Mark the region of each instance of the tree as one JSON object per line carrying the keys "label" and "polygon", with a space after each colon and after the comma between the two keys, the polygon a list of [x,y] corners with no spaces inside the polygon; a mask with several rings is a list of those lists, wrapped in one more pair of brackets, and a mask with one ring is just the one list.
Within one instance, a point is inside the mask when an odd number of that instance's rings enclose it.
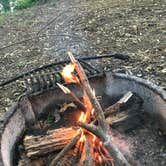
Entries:
{"label": "tree", "polygon": [[10,5],[9,4],[10,0],[0,0],[1,5],[2,4],[5,11],[10,10]]}

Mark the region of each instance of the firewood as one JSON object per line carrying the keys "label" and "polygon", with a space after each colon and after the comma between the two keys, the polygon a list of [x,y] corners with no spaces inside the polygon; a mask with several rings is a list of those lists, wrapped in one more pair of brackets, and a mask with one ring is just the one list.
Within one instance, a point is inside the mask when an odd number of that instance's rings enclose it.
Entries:
{"label": "firewood", "polygon": [[64,103],[58,112],[61,113],[63,113],[69,109],[67,108],[74,108],[75,110],[76,106],[73,102],[69,103]]}
{"label": "firewood", "polygon": [[62,149],[66,144],[68,144],[75,134],[76,134],[78,129],[70,127],[71,128],[61,128],[49,131],[45,134],[43,135],[33,136],[35,135],[26,136],[24,139],[24,144],[25,150],[26,152],[28,157],[33,158],[33,157],[38,156],[44,155],[49,153],[55,151]]}
{"label": "firewood", "polygon": [[107,129],[107,128],[104,115],[102,108],[100,104],[96,98],[91,87],[89,83],[89,81],[82,67],[78,61],[78,60],[75,59],[73,55],[69,52],[68,54],[70,58],[71,62],[75,64],[75,69],[78,74],[79,78],[81,82],[82,87],[86,93],[89,98],[90,101],[93,107],[97,113],[97,118],[100,125],[105,132]]}
{"label": "firewood", "polygon": [[54,158],[49,166],[55,166],[56,164],[59,160],[61,158],[65,155],[65,153],[69,151],[76,143],[80,137],[81,133],[80,130],[78,133],[78,130],[76,136],[74,136],[70,142],[59,152],[61,153],[57,153],[59,154]]}
{"label": "firewood", "polygon": [[86,93],[89,98],[90,101],[97,114],[97,118],[99,126],[98,127],[94,125],[80,122],[80,126],[98,136],[103,142],[108,151],[109,151],[110,155],[112,155],[116,162],[118,164],[121,166],[130,166],[130,165],[126,159],[116,146],[112,142],[110,136],[108,132],[105,118],[104,113],[100,104],[93,93],[92,89],[90,85],[87,77],[81,65],[80,64],[74,57],[71,53],[68,53],[68,54],[70,58],[71,62],[75,64],[75,69],[77,72],[79,76],[79,78],[81,82],[82,87]]}
{"label": "firewood", "polygon": [[[110,123],[111,125],[113,120],[111,116],[112,115],[119,112],[121,106],[123,106],[131,97],[133,95],[132,92],[131,93],[130,91],[126,93],[119,101],[105,109],[104,114],[104,115],[106,119],[106,124],[110,125]],[[91,124],[96,124],[97,120],[98,119],[96,119],[92,121]]]}
{"label": "firewood", "polygon": [[82,152],[81,157],[81,158],[78,165],[81,166],[85,166],[83,165],[88,166],[92,166],[93,164],[93,158],[92,153],[93,155],[92,148],[92,140],[89,134],[87,133],[85,136],[86,141],[85,141]]}
{"label": "firewood", "polygon": [[79,122],[79,125],[83,128],[87,130],[95,135],[100,138],[103,143],[103,144],[106,148],[110,154],[114,159],[118,165],[123,166],[130,166],[130,165],[126,159],[123,155],[119,150],[116,145],[115,146],[112,142],[109,134],[104,132],[103,131],[102,129],[92,124],[88,124],[81,122]]}
{"label": "firewood", "polygon": [[133,93],[129,91],[130,92],[128,92],[118,101],[114,104],[105,109],[104,113],[105,117],[107,117],[113,114],[114,113],[118,112],[121,106],[122,106],[132,97]]}
{"label": "firewood", "polygon": [[130,117],[134,116],[133,115],[129,115],[129,113],[127,111],[125,112],[126,111],[122,112],[116,115],[117,116],[111,116],[110,118],[110,116],[106,118],[106,120],[107,124],[112,125],[123,121]]}

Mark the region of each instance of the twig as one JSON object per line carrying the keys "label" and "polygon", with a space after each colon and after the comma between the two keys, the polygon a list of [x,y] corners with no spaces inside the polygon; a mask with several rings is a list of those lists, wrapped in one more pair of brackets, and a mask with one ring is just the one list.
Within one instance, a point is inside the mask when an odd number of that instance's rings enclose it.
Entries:
{"label": "twig", "polygon": [[71,96],[79,107],[80,107],[81,111],[84,111],[85,113],[85,106],[84,105],[75,94],[71,91],[69,90],[71,89],[69,89],[63,85],[58,83],[57,82],[58,87],[66,94],[72,95]]}

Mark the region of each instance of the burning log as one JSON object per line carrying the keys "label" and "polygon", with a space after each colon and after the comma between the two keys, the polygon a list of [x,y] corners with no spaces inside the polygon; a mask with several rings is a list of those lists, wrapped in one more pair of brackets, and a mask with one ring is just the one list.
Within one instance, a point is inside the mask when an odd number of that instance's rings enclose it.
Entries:
{"label": "burning log", "polygon": [[120,166],[130,166],[130,165],[122,154],[116,146],[116,145],[113,144],[108,133],[107,135],[105,132],[104,133],[102,129],[96,126],[91,124],[88,124],[81,122],[78,124],[83,128],[87,130],[95,135],[101,139],[104,145],[110,154]]}
{"label": "burning log", "polygon": [[101,127],[106,131],[107,130],[104,114],[102,109],[101,106],[93,93],[93,92],[92,88],[91,88],[87,77],[82,67],[79,62],[75,59],[73,55],[69,52],[69,54],[68,54],[72,63],[75,64],[75,69],[77,72],[79,76],[79,78],[81,81],[82,88],[83,88],[87,95],[92,105],[97,113],[97,118]]}
{"label": "burning log", "polygon": [[80,126],[94,134],[100,138],[104,144],[104,145],[109,152],[111,156],[115,159],[115,162],[122,166],[130,166],[130,165],[123,155],[119,150],[112,142],[110,136],[108,132],[105,118],[103,110],[95,96],[91,87],[90,86],[89,82],[85,73],[83,69],[79,63],[74,57],[71,53],[69,53],[69,57],[70,57],[72,63],[75,64],[75,69],[77,72],[79,76],[79,78],[81,82],[82,87],[86,93],[93,107],[97,113],[97,118],[99,126],[98,127],[94,125],[81,122],[80,123],[79,122]]}
{"label": "burning log", "polygon": [[[82,67],[79,62],[75,59],[71,53],[69,53],[70,61],[71,59],[72,64],[70,64],[69,69],[71,69],[64,72],[64,69],[61,75],[65,75],[67,71],[67,75],[68,76],[64,77],[64,80],[73,82],[78,83],[82,88],[84,92],[83,101],[84,101],[82,105],[82,103],[69,89],[60,84],[57,85],[65,92],[63,93],[70,94],[73,98],[74,100],[85,108],[85,112],[82,113],[78,121],[79,121],[79,125],[81,128],[76,132],[78,132],[76,136],[72,139],[52,161],[50,165],[51,166],[55,165],[59,160],[61,158],[77,143],[80,142],[80,148],[82,148],[82,151],[80,159],[79,165],[85,165],[89,166],[94,165],[102,165],[104,162],[109,165],[109,161],[112,156],[117,164],[121,166],[130,166],[130,165],[126,159],[116,146],[111,140],[107,126],[106,120],[105,117],[103,110],[94,93],[90,85],[86,75]],[[113,112],[114,112],[119,109],[120,105],[127,101],[132,95],[132,93],[131,92],[126,95],[116,104],[108,109],[107,109],[105,114],[108,115]],[[99,140],[101,140],[104,146],[102,149],[107,148],[103,151],[109,151],[106,153],[110,155],[107,160],[104,156],[102,150],[98,149],[95,153],[94,151],[95,149],[95,145],[100,142]],[[91,119],[92,111],[95,110],[96,112],[95,116],[97,121],[98,126],[88,123],[91,123]],[[71,73],[75,69],[78,75],[78,77]],[[92,137],[96,138],[93,141]],[[93,161],[93,158],[95,158],[95,161]],[[78,140],[80,136],[80,140],[78,141]],[[99,141],[97,143],[96,140],[98,140]],[[72,68],[70,68],[71,65]],[[68,67],[67,65],[66,68]]]}
{"label": "burning log", "polygon": [[24,139],[24,144],[25,150],[27,154],[28,157],[33,158],[37,156],[41,156],[49,153],[52,152],[59,150],[66,146],[70,141],[77,132],[78,128],[74,128],[70,127],[71,128],[62,128],[49,131],[44,135],[32,136],[26,136]]}

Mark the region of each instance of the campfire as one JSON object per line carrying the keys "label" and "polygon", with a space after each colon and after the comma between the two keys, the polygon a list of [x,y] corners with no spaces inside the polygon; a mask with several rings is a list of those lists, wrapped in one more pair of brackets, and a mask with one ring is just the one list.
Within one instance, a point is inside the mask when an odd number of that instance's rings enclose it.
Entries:
{"label": "campfire", "polygon": [[119,111],[120,106],[127,102],[133,94],[130,92],[126,93],[118,102],[110,106],[104,110],[101,106],[98,100],[98,96],[95,95],[95,90],[90,85],[87,77],[82,67],[79,63],[70,52],[68,53],[71,63],[65,66],[62,71],[61,74],[66,83],[73,83],[78,85],[83,93],[83,97],[81,99],[76,96],[69,88],[62,84],[58,83],[57,82],[57,86],[62,90],[64,94],[71,96],[74,102],[66,106],[59,111],[65,114],[68,107],[72,107],[76,108],[79,114],[76,125],[72,127],[59,128],[54,130],[48,131],[45,136],[26,136],[24,140],[24,144],[26,152],[28,157],[32,158],[35,156],[41,156],[51,152],[62,150],[51,160],[50,166],[58,165],[59,161],[62,166],[65,162],[65,165],[72,165],[68,160],[72,160],[73,157],[75,161],[75,165],[83,165],[87,166],[104,165],[112,166],[117,165],[123,165],[128,166],[131,164],[118,148],[112,139],[111,136],[110,124],[112,123],[111,119],[111,115]]}
{"label": "campfire", "polygon": [[[41,166],[54,165],[58,166],[85,165],[99,166],[128,165],[165,165],[165,155],[164,148],[165,142],[163,128],[165,132],[165,92],[158,87],[151,84],[140,78],[119,73],[106,72],[101,74],[92,72],[93,67],[86,64],[81,60],[76,60],[70,52],[69,54],[70,60],[57,65],[53,74],[49,67],[50,73],[42,74],[39,78],[34,71],[30,75],[30,79],[34,86],[30,86],[32,90],[38,86],[35,80],[40,79],[38,82],[40,87],[45,90],[32,94],[28,92],[15,105],[14,103],[1,122],[1,143],[0,164],[7,166],[17,165],[20,166]],[[50,79],[54,74],[56,78]]]}

